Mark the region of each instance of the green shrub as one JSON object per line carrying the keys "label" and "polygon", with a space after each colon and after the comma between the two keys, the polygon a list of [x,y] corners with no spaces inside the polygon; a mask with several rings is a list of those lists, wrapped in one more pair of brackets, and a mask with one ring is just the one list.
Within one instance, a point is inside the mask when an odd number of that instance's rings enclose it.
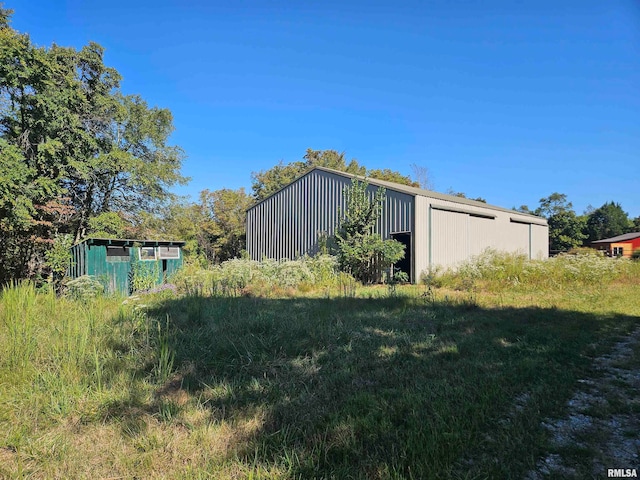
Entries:
{"label": "green shrub", "polygon": [[66,289],[64,295],[67,297],[74,299],[82,300],[96,297],[104,293],[104,284],[95,278],[94,276],[84,275],[69,281],[65,285]]}
{"label": "green shrub", "polygon": [[574,255],[592,255],[601,257],[605,257],[605,252],[601,250],[597,250],[593,248],[589,247],[574,247],[567,252],[567,254]]}
{"label": "green shrub", "polygon": [[396,240],[383,240],[381,236],[375,232],[375,226],[381,214],[385,196],[385,189],[380,187],[376,190],[374,198],[370,198],[367,191],[368,183],[359,181],[354,179],[350,187],[345,188],[344,192],[346,208],[342,213],[339,228],[335,235],[336,252],[341,270],[347,272],[363,283],[371,283],[379,280],[384,272],[393,264],[405,257],[404,245]]}
{"label": "green shrub", "polygon": [[132,291],[135,292],[152,289],[156,284],[160,274],[158,262],[133,261],[131,268],[131,278],[130,282]]}
{"label": "green shrub", "polygon": [[315,257],[304,256],[296,260],[286,260],[278,261],[270,259],[266,259],[260,262],[246,259],[233,259],[205,269],[192,265],[188,265],[183,268],[172,278],[172,282],[176,284],[180,290],[188,294],[208,295],[235,296],[245,293],[250,289],[256,294],[268,293],[270,289],[302,289],[306,291],[328,287],[337,287],[340,283],[338,276],[338,262],[335,257],[328,255],[319,255]]}
{"label": "green shrub", "polygon": [[631,259],[635,261],[640,261],[640,249],[635,249],[637,250],[634,250],[631,256]]}

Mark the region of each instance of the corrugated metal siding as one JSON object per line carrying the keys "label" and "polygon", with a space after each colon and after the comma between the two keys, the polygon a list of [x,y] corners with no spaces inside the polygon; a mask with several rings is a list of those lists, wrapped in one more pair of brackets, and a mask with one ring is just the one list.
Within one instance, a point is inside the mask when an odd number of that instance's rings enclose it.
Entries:
{"label": "corrugated metal siding", "polygon": [[413,282],[419,282],[422,274],[429,272],[429,251],[430,247],[429,242],[429,205],[426,197],[416,195],[415,200],[414,231],[413,240],[414,238],[413,259]]}
{"label": "corrugated metal siding", "polygon": [[507,234],[503,236],[503,242],[504,242],[502,250],[509,252],[522,254],[530,257],[530,224],[526,224],[513,222],[510,222],[510,225],[505,229]]}
{"label": "corrugated metal siding", "polygon": [[[247,246],[250,259],[259,260],[265,257],[278,259],[295,258],[305,254],[315,254],[318,250],[318,238],[321,233],[333,235],[340,218],[340,212],[345,212],[344,188],[352,184],[351,179],[325,171],[314,170],[250,209],[247,213]],[[384,237],[389,239],[392,232],[411,232],[413,228],[413,196],[387,189],[385,206],[375,230]],[[375,195],[376,187],[370,185],[368,189],[371,196]]]}
{"label": "corrugated metal siding", "polygon": [[456,265],[469,257],[469,215],[461,213],[432,209],[431,216],[431,226],[432,258],[435,264],[445,266],[451,266]]}
{"label": "corrugated metal siding", "polygon": [[[469,258],[480,254],[487,249],[523,254],[531,258],[548,258],[548,226],[530,222],[543,222],[543,220],[520,215],[515,212],[506,212],[493,209],[467,205],[458,205],[454,202],[444,201],[440,199],[427,199],[430,209],[426,219],[429,224],[428,236],[432,242],[429,254],[429,265],[447,268],[454,268]],[[418,225],[425,220],[424,215],[416,219]],[[443,208],[450,209],[446,212]]]}
{"label": "corrugated metal siding", "polygon": [[71,264],[66,272],[68,276],[73,279],[77,278],[86,274],[86,252],[85,254],[86,246],[84,243],[80,243],[71,247]]}
{"label": "corrugated metal siding", "polygon": [[470,216],[469,219],[469,255],[472,256],[481,254],[492,242],[491,240],[496,236],[494,231],[497,226],[497,221],[494,219]]}
{"label": "corrugated metal siding", "polygon": [[532,224],[531,227],[532,240],[531,249],[531,255],[533,259],[544,259],[548,258],[549,250],[548,230],[548,226],[544,226]]}
{"label": "corrugated metal siding", "polygon": [[[108,291],[112,293],[117,292],[129,295],[129,274],[131,270],[131,261],[107,261],[106,250],[106,245],[87,245],[87,274],[94,276],[107,285]],[[130,257],[137,253],[137,248],[130,248]]]}

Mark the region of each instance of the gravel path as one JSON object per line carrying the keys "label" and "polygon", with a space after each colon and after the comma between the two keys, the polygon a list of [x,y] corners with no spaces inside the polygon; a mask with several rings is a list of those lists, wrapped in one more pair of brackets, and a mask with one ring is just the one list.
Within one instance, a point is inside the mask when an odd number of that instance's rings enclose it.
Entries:
{"label": "gravel path", "polygon": [[608,469],[635,469],[635,474],[640,475],[640,327],[629,336],[615,345],[610,353],[596,358],[594,362],[595,371],[593,377],[580,380],[580,388],[567,403],[568,416],[558,419],[548,419],[542,423],[552,436],[552,451],[538,461],[535,469],[525,477],[529,480],[552,478],[607,478]]}

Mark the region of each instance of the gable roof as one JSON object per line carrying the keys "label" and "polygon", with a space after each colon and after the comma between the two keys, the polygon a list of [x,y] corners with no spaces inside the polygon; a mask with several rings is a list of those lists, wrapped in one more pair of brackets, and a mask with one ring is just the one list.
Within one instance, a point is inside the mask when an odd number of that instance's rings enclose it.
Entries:
{"label": "gable roof", "polygon": [[622,242],[632,240],[640,237],[640,232],[632,232],[605,239],[590,242],[593,244],[596,243],[607,243]]}
{"label": "gable roof", "polygon": [[473,206],[515,214],[536,219],[543,225],[547,225],[547,220],[543,217],[538,216],[496,206],[470,199],[419,188],[369,177],[365,177],[341,171],[319,166],[315,166],[303,174],[287,184],[275,192],[261,200],[247,210],[249,210],[282,191],[283,189],[316,170],[321,171],[353,179],[361,180],[366,180],[370,185],[374,185],[402,193],[414,196],[422,196],[440,200],[455,202],[461,204]]}

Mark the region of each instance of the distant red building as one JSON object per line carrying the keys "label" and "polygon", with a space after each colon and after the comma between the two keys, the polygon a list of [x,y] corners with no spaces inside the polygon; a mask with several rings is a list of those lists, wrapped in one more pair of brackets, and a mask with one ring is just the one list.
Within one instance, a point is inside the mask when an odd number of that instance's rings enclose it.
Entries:
{"label": "distant red building", "polygon": [[591,246],[599,250],[606,251],[609,256],[620,257],[631,257],[632,253],[637,250],[640,250],[640,232],[636,232],[632,233],[629,233],[606,239],[591,242]]}

